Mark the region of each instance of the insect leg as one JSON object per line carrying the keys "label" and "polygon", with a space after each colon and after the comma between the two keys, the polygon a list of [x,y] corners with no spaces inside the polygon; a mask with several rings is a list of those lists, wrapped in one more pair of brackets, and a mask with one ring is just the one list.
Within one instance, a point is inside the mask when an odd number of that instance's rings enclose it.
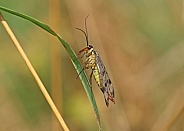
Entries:
{"label": "insect leg", "polygon": [[76,79],[78,79],[79,75],[81,74],[83,70],[91,68],[90,67],[89,63],[88,65],[90,59],[87,59],[85,63],[85,64],[82,69],[78,75]]}
{"label": "insect leg", "polygon": [[92,80],[93,70],[90,75],[90,84],[92,88]]}
{"label": "insect leg", "polygon": [[74,60],[75,62],[75,60],[83,58],[86,53],[83,53],[82,56],[79,56],[81,54],[78,54],[78,57]]}
{"label": "insect leg", "polygon": [[[77,58],[83,58],[86,53],[86,52],[82,54],[83,55]],[[78,55],[80,55],[79,53]]]}
{"label": "insect leg", "polygon": [[89,79],[91,87],[91,91],[93,94],[92,89],[92,80],[93,70],[90,75],[90,79]]}
{"label": "insect leg", "polygon": [[77,80],[79,76],[81,74],[84,69],[85,71],[85,66],[84,66],[76,78]]}

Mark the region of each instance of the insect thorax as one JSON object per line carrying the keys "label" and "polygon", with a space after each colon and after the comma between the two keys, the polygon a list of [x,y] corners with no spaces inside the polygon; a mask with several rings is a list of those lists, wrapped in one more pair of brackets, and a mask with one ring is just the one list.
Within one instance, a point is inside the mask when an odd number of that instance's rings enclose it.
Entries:
{"label": "insect thorax", "polygon": [[92,70],[96,65],[96,61],[94,51],[92,47],[91,49],[86,51],[86,58],[87,58],[85,62],[88,67],[91,67]]}
{"label": "insect thorax", "polygon": [[92,72],[96,82],[97,82],[98,86],[101,86],[100,80],[100,76],[96,63],[96,54],[94,50],[93,49],[92,47],[91,49],[89,49],[86,53],[87,60],[89,65],[90,65],[93,72]]}

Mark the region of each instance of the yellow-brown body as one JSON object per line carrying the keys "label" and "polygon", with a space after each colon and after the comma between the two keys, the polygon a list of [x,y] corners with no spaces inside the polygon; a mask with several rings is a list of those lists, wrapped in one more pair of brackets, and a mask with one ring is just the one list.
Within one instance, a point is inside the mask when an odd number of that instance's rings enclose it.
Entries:
{"label": "yellow-brown body", "polygon": [[85,25],[86,31],[83,30],[79,28],[75,28],[83,32],[85,36],[86,40],[87,47],[79,51],[79,55],[83,53],[84,54],[80,57],[82,58],[85,54],[86,58],[84,66],[82,70],[79,74],[80,76],[80,74],[83,70],[91,68],[92,70],[91,74],[90,75],[90,84],[92,84],[92,75],[93,75],[95,80],[100,88],[104,96],[105,102],[108,108],[109,104],[109,100],[110,100],[115,103],[114,97],[115,98],[114,92],[114,88],[113,87],[110,79],[103,63],[98,53],[94,50],[92,45],[89,45],[88,40],[88,35],[86,21],[89,15],[85,18]]}
{"label": "yellow-brown body", "polygon": [[[107,107],[109,104],[109,100],[110,100],[115,103],[114,96],[114,90],[112,86],[111,82],[108,75],[102,62],[97,52],[95,50],[94,52],[93,46],[89,45],[88,46],[80,51],[79,50],[79,55],[84,52],[85,52],[82,56],[82,58],[85,54],[86,58],[86,59],[84,63],[85,63],[83,69],[83,70],[91,68],[92,70],[92,72],[90,76],[90,85],[91,83],[92,75],[93,75],[95,80],[100,88],[104,95],[105,100]],[[100,72],[101,71],[103,72]]]}

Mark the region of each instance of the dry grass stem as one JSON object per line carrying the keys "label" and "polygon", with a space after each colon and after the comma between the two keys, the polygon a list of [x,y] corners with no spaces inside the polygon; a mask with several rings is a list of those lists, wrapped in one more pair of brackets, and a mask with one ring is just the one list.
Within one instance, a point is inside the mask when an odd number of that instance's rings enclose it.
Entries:
{"label": "dry grass stem", "polygon": [[181,117],[181,116],[184,112],[184,105],[182,99],[183,101],[183,89],[179,88],[175,93],[175,94],[171,99],[166,108],[155,123],[152,128],[151,131],[167,131],[171,129],[174,124],[175,124],[179,117]]}
{"label": "dry grass stem", "polygon": [[170,128],[171,130],[171,128],[174,124],[184,112],[184,104],[181,109],[175,113],[171,119],[168,123],[164,128],[163,131],[169,131]]}
{"label": "dry grass stem", "polygon": [[52,110],[56,116],[61,126],[63,127],[64,131],[69,131],[69,130],[66,124],[63,119],[54,103],[51,98],[43,84],[35,70],[29,60],[19,43],[15,36],[11,30],[7,23],[4,19],[1,13],[0,14],[0,20],[10,37],[15,45],[19,52],[29,69],[36,81],[39,87],[46,99],[50,106]]}
{"label": "dry grass stem", "polygon": [[[51,95],[55,103],[58,108],[58,109],[62,114],[62,109],[63,101],[62,97],[63,92],[62,81],[62,72],[61,74],[62,65],[61,45],[57,42],[60,42],[52,36],[49,37],[50,49],[50,56],[51,64],[50,62],[51,68]],[[60,0],[49,0],[49,24],[52,28],[55,31],[59,33],[61,28],[61,23],[60,4]],[[55,131],[60,131],[61,128],[54,115],[53,114],[52,125],[52,130]]]}

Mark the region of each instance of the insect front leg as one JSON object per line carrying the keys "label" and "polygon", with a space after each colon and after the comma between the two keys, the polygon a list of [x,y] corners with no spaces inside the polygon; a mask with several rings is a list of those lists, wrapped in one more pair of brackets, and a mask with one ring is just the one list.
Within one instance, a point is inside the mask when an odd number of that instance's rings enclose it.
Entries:
{"label": "insect front leg", "polygon": [[79,76],[82,72],[83,71],[86,69],[88,69],[92,66],[89,64],[89,59],[87,59],[85,63],[85,64],[82,69],[79,73],[76,79],[78,79]]}
{"label": "insect front leg", "polygon": [[92,86],[92,80],[93,70],[90,75],[90,80],[89,78],[90,82],[91,88]]}
{"label": "insect front leg", "polygon": [[83,56],[78,56],[82,53],[78,53],[78,55],[76,59],[74,61],[78,59],[79,59],[83,58],[86,53],[86,52],[81,55]]}
{"label": "insect front leg", "polygon": [[82,53],[78,53],[78,55],[79,57],[77,58],[83,58],[86,53],[85,51],[82,55],[81,57],[80,54]]}
{"label": "insect front leg", "polygon": [[80,74],[81,74],[84,69],[85,71],[85,67],[84,66],[77,76],[76,78],[77,80]]}

